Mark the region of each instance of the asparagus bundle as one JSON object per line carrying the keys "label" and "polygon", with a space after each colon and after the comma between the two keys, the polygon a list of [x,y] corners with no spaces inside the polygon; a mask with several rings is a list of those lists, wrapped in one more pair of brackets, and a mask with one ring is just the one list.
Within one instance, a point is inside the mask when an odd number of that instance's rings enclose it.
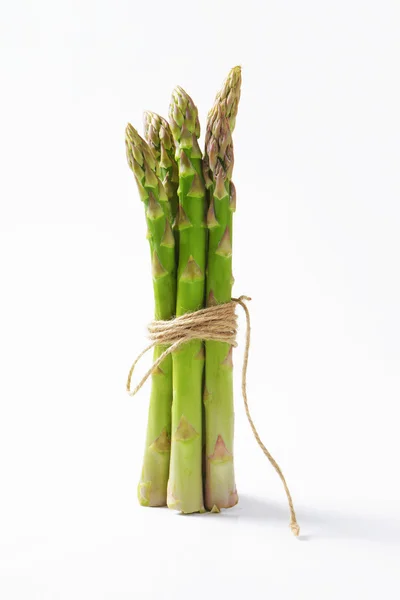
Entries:
{"label": "asparagus bundle", "polygon": [[[159,170],[157,162],[149,147],[129,123],[126,129],[126,147],[128,163],[135,176],[140,197],[144,204],[146,217],[151,255],[156,319],[170,319],[175,315],[176,286],[175,241],[171,226],[173,210],[159,176]],[[152,382],[145,449],[141,478],[138,487],[138,497],[141,504],[147,506],[164,506],[166,502],[170,455],[172,387],[172,356],[167,356],[152,374]],[[156,346],[154,352],[154,361],[164,352],[164,346]]]}
{"label": "asparagus bundle", "polygon": [[234,424],[232,351],[236,335],[235,306],[239,303],[246,313],[247,332],[242,374],[242,392],[246,414],[256,441],[280,477],[288,500],[291,531],[297,536],[300,531],[289,489],[281,469],[261,440],[250,414],[246,390],[246,375],[250,337],[250,318],[245,296],[232,300],[232,223],[237,200],[232,177],[234,161],[232,138],[240,98],[241,68],[231,70],[208,115],[203,158],[198,142],[200,128],[197,108],[188,94],[178,86],[173,92],[169,111],[170,123],[155,113],[146,112],[144,120],[146,143],[129,123],[126,129],[126,144],[128,163],[134,174],[145,210],[151,254],[156,321],[149,327],[152,343],[135,361],[129,373],[127,387],[129,392],[132,372],[139,358],[155,344],[153,365],[131,395],[135,395],[151,373],[152,383],[144,458],[138,493],[140,504],[147,506],[167,506],[188,513],[213,511],[234,506],[238,501],[234,472],[233,455]]}
{"label": "asparagus bundle", "polygon": [[[176,316],[202,308],[204,304],[206,255],[205,198],[205,189],[202,172],[202,154],[197,141],[200,131],[197,109],[190,97],[182,88],[178,87],[173,91],[169,113],[171,129],[176,143],[176,154],[179,170],[179,186],[178,190],[179,202],[176,226],[179,232],[179,259],[177,275],[177,299]],[[200,340],[193,340],[173,354],[172,444],[167,503],[169,507],[178,509],[184,513],[203,512],[202,447],[202,394],[204,359],[204,343]]]}
{"label": "asparagus bundle", "polygon": [[[207,224],[209,231],[207,279],[207,306],[229,302],[231,298],[233,280],[232,271],[232,216],[236,206],[236,194],[234,185],[231,180],[234,161],[231,133],[234,127],[240,95],[241,75],[241,67],[235,67],[230,73],[216,99],[213,107],[208,116],[204,165],[204,175],[209,194],[209,205],[207,217]],[[234,475],[233,454],[234,422],[232,346],[224,342],[206,341],[205,387],[204,392],[205,420],[205,457],[206,461],[205,478],[205,504],[207,509],[233,507],[238,501]]]}
{"label": "asparagus bundle", "polygon": [[[231,267],[232,219],[235,197],[232,181],[233,153],[231,134],[235,120],[240,93],[240,67],[231,71],[209,114],[206,135],[206,151],[204,162],[198,142],[200,128],[197,108],[188,94],[178,86],[173,92],[169,112],[170,126],[162,117],[146,111],[144,120],[146,143],[129,124],[126,131],[128,162],[135,175],[140,195],[145,207],[152,261],[156,319],[167,320],[204,307],[207,286],[207,305],[229,302],[231,298],[232,276]],[[153,373],[145,453],[138,495],[140,504],[154,506],[167,505],[185,513],[204,512],[203,489],[208,510],[232,506],[237,502],[232,453],[233,437],[232,348],[223,342],[207,342],[205,360],[205,343],[196,339],[184,344],[165,359]],[[157,345],[153,356],[156,361],[165,348]],[[208,255],[208,270],[206,283],[207,251]],[[206,360],[206,370],[204,387],[204,367]],[[176,239],[178,248],[173,247]]]}

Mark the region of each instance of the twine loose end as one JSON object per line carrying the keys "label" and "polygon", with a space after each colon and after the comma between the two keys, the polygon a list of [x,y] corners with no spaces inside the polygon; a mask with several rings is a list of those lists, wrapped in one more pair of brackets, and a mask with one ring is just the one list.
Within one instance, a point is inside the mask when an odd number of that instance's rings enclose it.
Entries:
{"label": "twine loose end", "polygon": [[297,522],[298,521],[291,521],[290,526],[291,530],[294,535],[294,536],[298,537],[300,533],[300,528]]}

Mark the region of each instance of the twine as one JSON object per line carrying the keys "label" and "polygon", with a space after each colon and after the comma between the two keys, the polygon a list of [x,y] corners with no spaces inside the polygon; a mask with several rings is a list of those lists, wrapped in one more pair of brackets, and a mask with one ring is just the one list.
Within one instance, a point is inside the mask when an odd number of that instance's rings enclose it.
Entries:
{"label": "twine", "polygon": [[[246,415],[256,441],[281,479],[287,497],[290,514],[290,528],[294,535],[299,536],[300,528],[298,524],[291,495],[281,468],[261,440],[250,413],[247,395],[247,372],[249,355],[251,326],[250,321],[250,314],[245,301],[250,301],[250,297],[244,296],[233,298],[230,302],[206,308],[166,321],[159,320],[152,321],[148,327],[149,337],[151,343],[138,355],[129,372],[126,387],[130,396],[134,396],[141,388],[152,373],[168,355],[175,351],[183,344],[195,339],[221,341],[236,347],[237,323],[237,316],[235,312],[236,305],[240,305],[244,310],[246,318],[246,336],[242,372],[242,393]],[[167,349],[157,358],[135,388],[131,392],[131,380],[136,365],[143,355],[156,345],[168,345]]]}

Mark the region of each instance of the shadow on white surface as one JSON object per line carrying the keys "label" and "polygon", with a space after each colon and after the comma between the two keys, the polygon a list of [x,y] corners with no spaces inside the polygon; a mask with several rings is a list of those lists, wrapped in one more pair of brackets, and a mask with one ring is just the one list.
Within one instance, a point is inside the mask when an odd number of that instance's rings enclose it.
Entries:
{"label": "shadow on white surface", "polygon": [[[354,513],[346,512],[340,510],[334,511],[330,509],[298,507],[296,511],[297,518],[302,532],[298,539],[302,541],[311,541],[315,539],[334,539],[361,540],[385,544],[400,545],[400,519],[387,515],[358,515]],[[237,507],[228,511],[224,511],[224,517],[235,518],[245,521],[257,521],[258,526],[264,522],[267,527],[271,522],[289,527],[289,515],[287,506],[283,504],[265,501],[242,493]]]}

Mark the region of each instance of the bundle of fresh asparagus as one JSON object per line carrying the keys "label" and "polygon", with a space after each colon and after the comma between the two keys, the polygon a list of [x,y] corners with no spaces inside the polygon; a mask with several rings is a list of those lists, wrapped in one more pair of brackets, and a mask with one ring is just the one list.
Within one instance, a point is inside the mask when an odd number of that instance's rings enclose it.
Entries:
{"label": "bundle of fresh asparagus", "polygon": [[[200,127],[197,108],[189,95],[179,86],[173,92],[169,112],[169,122],[154,113],[146,112],[144,119],[144,140],[129,123],[126,129],[126,146],[128,163],[134,174],[141,199],[144,205],[151,256],[156,319],[166,320],[210,306],[230,302],[232,286],[232,215],[235,209],[235,189],[232,181],[233,159],[232,135],[240,97],[241,69],[235,66],[229,74],[216,98],[207,120],[204,155],[199,146]],[[233,434],[234,420],[232,374],[232,346],[224,342],[193,339],[169,355],[153,370],[146,441],[142,472],[138,488],[139,503],[146,506],[168,506],[184,513],[204,512],[233,506],[238,502],[233,465]],[[153,359],[159,358],[166,347],[156,345]]]}

